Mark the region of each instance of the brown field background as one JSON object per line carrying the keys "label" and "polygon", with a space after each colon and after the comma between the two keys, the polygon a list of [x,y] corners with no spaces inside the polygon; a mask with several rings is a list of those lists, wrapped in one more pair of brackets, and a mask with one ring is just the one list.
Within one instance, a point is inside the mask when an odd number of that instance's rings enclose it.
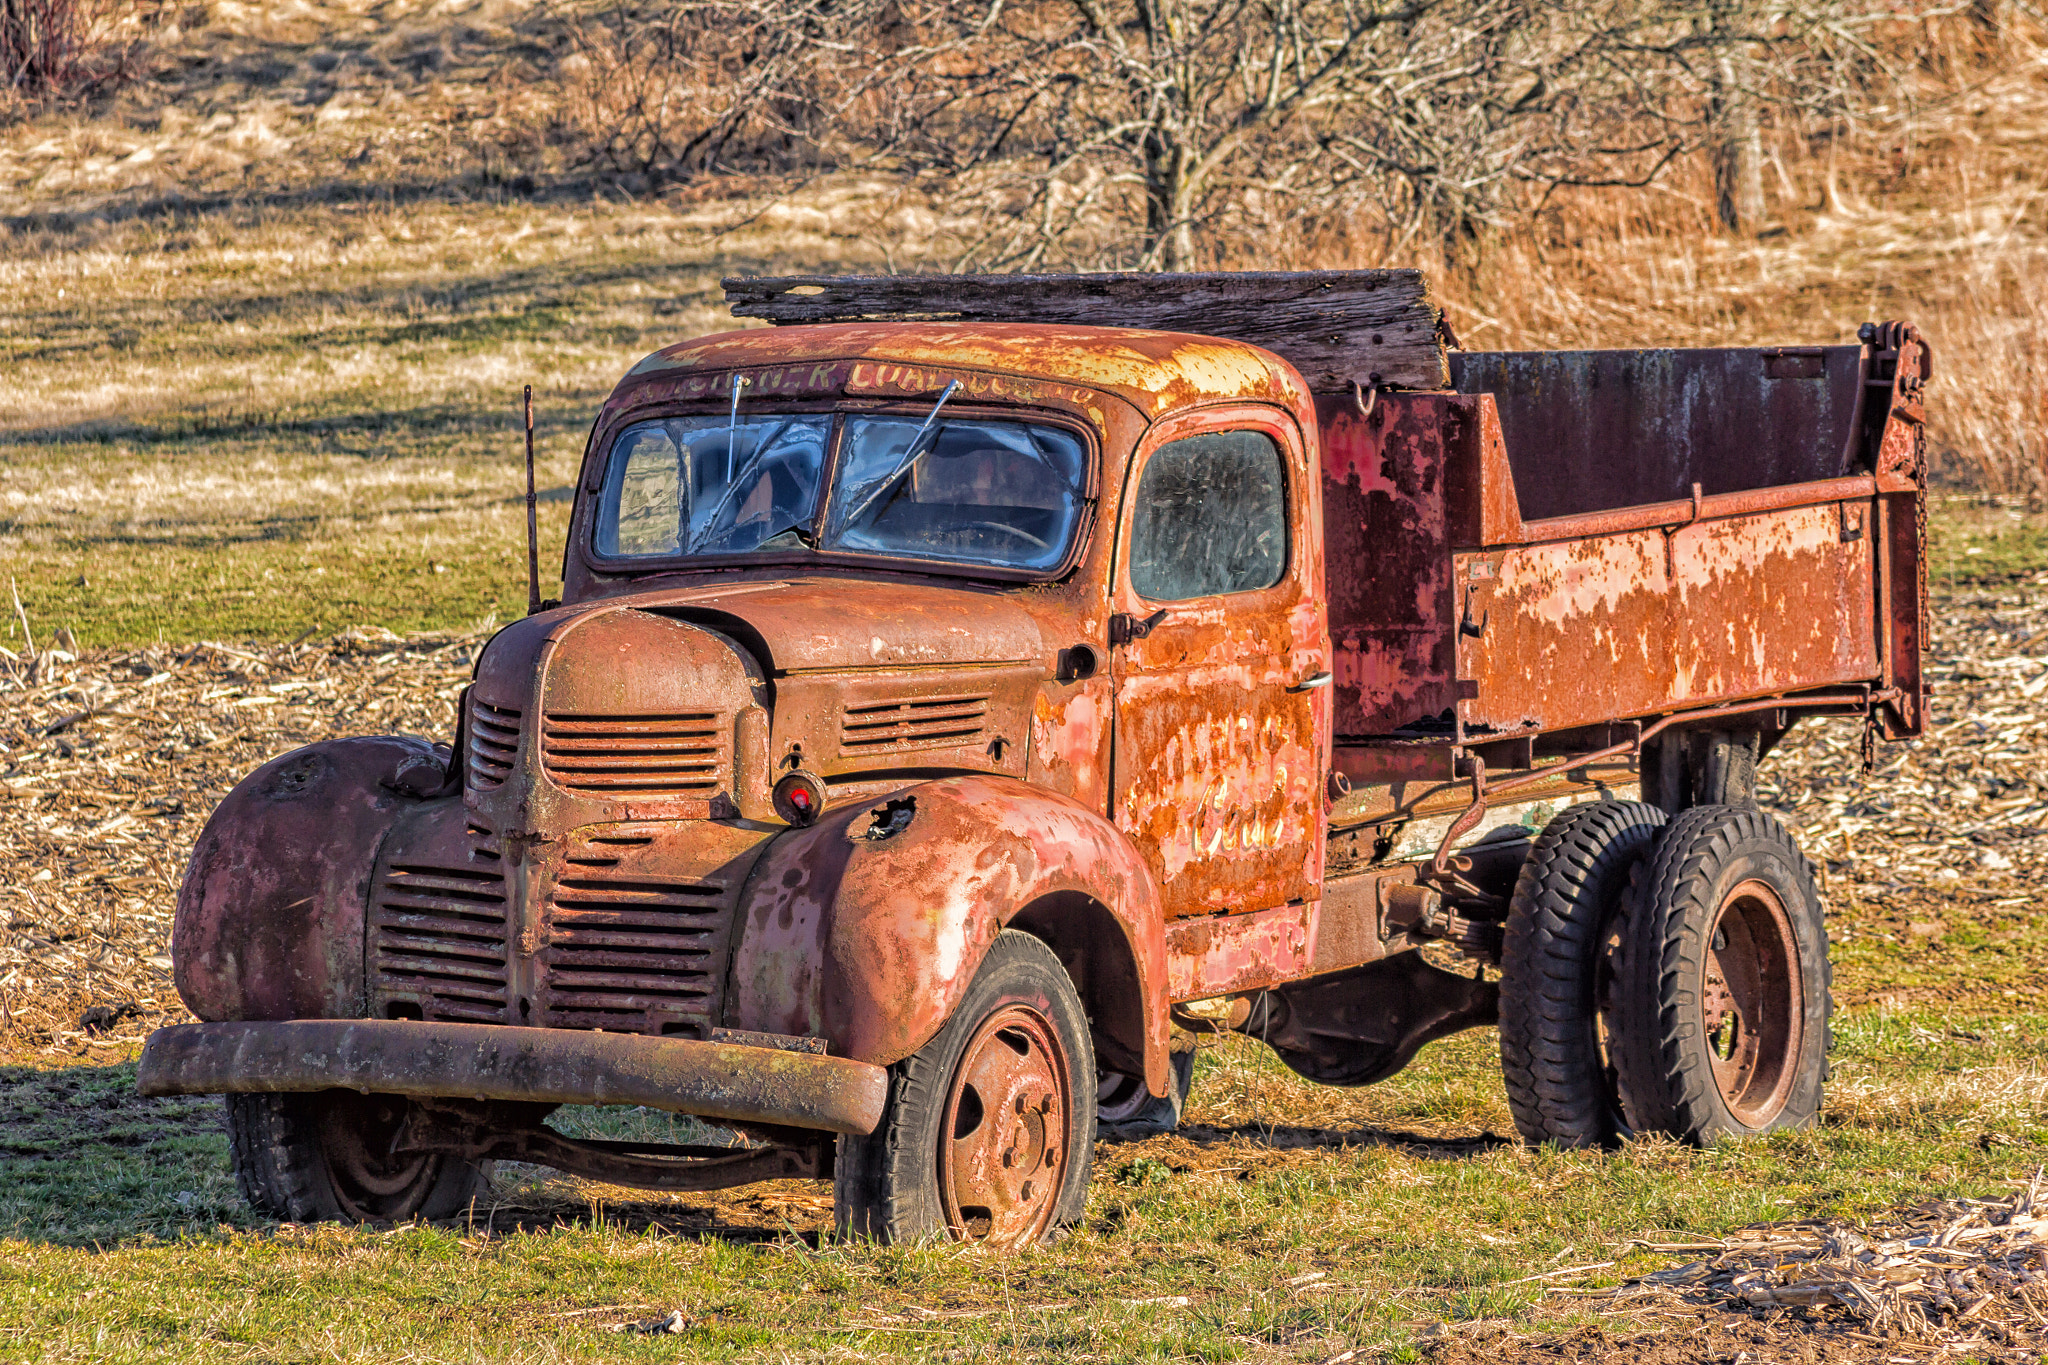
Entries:
{"label": "brown field background", "polygon": [[[731,326],[717,284],[728,273],[946,269],[983,224],[946,184],[879,165],[745,164],[656,184],[594,156],[590,67],[573,25],[602,11],[492,0],[221,1],[92,9],[119,54],[118,81],[0,117],[0,847],[0,1359],[1140,1359],[1170,1361],[1787,1360],[2040,1360],[2048,1303],[2024,1229],[2048,1147],[2048,939],[2039,904],[2048,844],[2048,52],[2026,5],[1978,5],[1891,32],[1912,99],[1825,138],[1787,122],[1764,131],[1764,216],[1735,232],[1720,222],[1707,160],[1683,156],[1650,188],[1561,191],[1462,247],[1381,256],[1379,219],[1273,212],[1202,236],[1200,264],[1218,268],[1424,266],[1468,348],[1838,343],[1868,320],[1916,321],[1935,348],[1934,731],[1862,774],[1853,726],[1803,728],[1766,766],[1764,798],[1822,868],[1842,1012],[1827,1109],[1813,1131],[1705,1153],[1641,1142],[1616,1155],[1530,1151],[1513,1142],[1490,1031],[1436,1043],[1400,1078],[1356,1092],[1308,1087],[1242,1040],[1204,1053],[1188,1127],[1175,1137],[1101,1146],[1085,1227],[1017,1265],[956,1248],[856,1249],[821,1242],[829,1197],[795,1182],[716,1198],[647,1196],[514,1170],[467,1228],[348,1231],[261,1226],[236,1196],[212,1104],[136,1097],[132,1058],[148,1028],[184,1017],[167,970],[173,890],[211,806],[252,767],[304,741],[368,730],[450,735],[453,699],[484,639],[525,603],[516,394],[536,386],[547,571],[587,424],[618,374],[654,346]],[[1912,1255],[1932,1320],[1800,1306],[1788,1248],[1840,1269],[1845,1219],[1877,1237],[1963,1236],[1974,1258]],[[614,1114],[589,1132],[649,1136]]]}

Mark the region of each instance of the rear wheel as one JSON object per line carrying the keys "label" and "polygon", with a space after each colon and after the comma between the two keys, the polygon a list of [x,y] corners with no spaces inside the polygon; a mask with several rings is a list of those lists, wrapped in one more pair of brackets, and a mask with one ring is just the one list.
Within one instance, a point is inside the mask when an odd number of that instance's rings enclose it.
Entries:
{"label": "rear wheel", "polygon": [[483,1166],[443,1154],[393,1152],[415,1104],[402,1097],[330,1091],[308,1094],[233,1094],[226,1096],[232,1162],[243,1197],[260,1214],[286,1222],[338,1221],[360,1223],[446,1218],[462,1213],[482,1186],[487,1175]]}
{"label": "rear wheel", "polygon": [[1511,903],[1503,950],[1499,1031],[1504,1080],[1517,1129],[1529,1143],[1581,1147],[1615,1145],[1626,1131],[1610,1049],[1615,1022],[1615,977],[1622,934],[1622,908],[1632,870],[1649,849],[1665,817],[1654,805],[1604,801],[1570,806],[1547,824],[1522,867]]}
{"label": "rear wheel", "polygon": [[1630,931],[1621,1002],[1622,1044],[1617,1053],[1624,1102],[1637,1131],[1661,1131],[1693,1143],[1807,1126],[1820,1108],[1831,1007],[1831,974],[1821,904],[1810,865],[1784,826],[1759,810],[1705,805],[1683,812],[1664,830],[1630,893]]}
{"label": "rear wheel", "polygon": [[1094,1060],[1087,1020],[1071,980],[1050,948],[1031,935],[1007,930],[999,935],[950,1020],[923,1049],[891,1067],[889,1098],[882,1121],[871,1135],[840,1137],[835,1164],[835,1214],[840,1235],[895,1242],[932,1234],[1008,1246],[1026,1245],[1079,1220],[1085,1203],[1095,1118]]}

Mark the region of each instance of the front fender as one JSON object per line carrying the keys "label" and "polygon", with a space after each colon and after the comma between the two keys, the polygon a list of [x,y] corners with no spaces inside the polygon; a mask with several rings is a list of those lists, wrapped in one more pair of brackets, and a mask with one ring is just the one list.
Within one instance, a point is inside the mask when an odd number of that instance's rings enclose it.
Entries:
{"label": "front fender", "polygon": [[[1142,1059],[1149,1089],[1163,1095],[1167,1085],[1166,950],[1158,891],[1138,851],[1102,815],[1066,798],[1006,777],[976,775],[929,782],[827,814],[818,825],[778,837],[755,868],[732,970],[727,1020],[738,1028],[826,1037],[837,1054],[884,1066],[914,1053],[944,1025],[1001,929],[1029,909],[1025,927],[1048,935],[1080,986],[1096,1029]],[[1122,941],[1106,944],[1086,927],[1105,911]]]}
{"label": "front fender", "polygon": [[365,905],[376,851],[402,810],[443,782],[446,754],[421,738],[388,736],[344,739],[313,744],[276,758],[241,781],[212,813],[195,847],[179,896],[173,926],[174,976],[181,997],[195,1016],[204,1021],[253,1021],[358,1017],[364,1010]]}

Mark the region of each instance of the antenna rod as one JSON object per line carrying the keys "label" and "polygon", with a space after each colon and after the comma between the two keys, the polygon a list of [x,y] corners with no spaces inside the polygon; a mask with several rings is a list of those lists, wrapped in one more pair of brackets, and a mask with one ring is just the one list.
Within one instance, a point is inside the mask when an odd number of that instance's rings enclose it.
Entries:
{"label": "antenna rod", "polygon": [[533,392],[530,384],[524,387],[524,414],[527,532],[528,550],[529,590],[528,615],[537,614],[541,609],[541,602],[538,567],[536,492],[533,441]]}

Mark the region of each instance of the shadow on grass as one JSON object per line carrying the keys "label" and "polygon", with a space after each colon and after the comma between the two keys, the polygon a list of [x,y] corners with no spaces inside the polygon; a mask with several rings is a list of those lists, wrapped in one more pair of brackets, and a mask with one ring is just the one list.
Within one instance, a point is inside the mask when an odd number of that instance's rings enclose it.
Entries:
{"label": "shadow on grass", "polygon": [[1187,1123],[1170,1135],[1199,1147],[1241,1142],[1278,1151],[1313,1149],[1341,1150],[1346,1148],[1381,1147],[1398,1149],[1407,1155],[1423,1159],[1460,1160],[1511,1144],[1511,1140],[1489,1132],[1465,1137],[1449,1137],[1371,1126],[1328,1128],[1288,1125],[1246,1124],[1224,1127]]}
{"label": "shadow on grass", "polygon": [[635,1195],[620,1200],[596,1197],[556,1201],[509,1198],[488,1207],[480,1200],[472,1215],[450,1221],[456,1226],[497,1235],[545,1233],[559,1229],[588,1230],[600,1227],[632,1234],[656,1233],[683,1238],[759,1243],[795,1238],[815,1248],[822,1243],[833,1216],[829,1181],[783,1181],[761,1186],[659,1199]]}
{"label": "shadow on grass", "polygon": [[[63,1058],[40,1064],[0,1066],[0,1238],[55,1245],[107,1247],[142,1239],[217,1235],[225,1228],[262,1236],[279,1230],[243,1203],[231,1172],[222,1104],[216,1096],[148,1098],[135,1091],[135,1065]],[[446,1225],[504,1234],[599,1228],[755,1243],[797,1235],[814,1244],[831,1216],[830,1186],[822,1182],[782,1181],[717,1192],[670,1197],[593,1190],[566,1181],[523,1189],[509,1172],[468,1216]]]}
{"label": "shadow on grass", "polygon": [[[231,1172],[221,1102],[215,1097],[148,1098],[135,1093],[135,1063],[57,1059],[48,1064],[0,1066],[0,1238],[66,1246],[110,1246],[146,1239],[219,1236],[225,1229],[264,1237],[279,1230],[243,1203]],[[831,1187],[825,1181],[777,1181],[713,1192],[658,1195],[575,1182],[538,1168],[506,1167],[472,1210],[447,1225],[499,1235],[596,1228],[752,1243],[795,1237],[815,1247],[832,1223]],[[1154,1150],[1246,1144],[1276,1151],[1385,1147],[1424,1159],[1459,1161],[1506,1143],[1496,1135],[1450,1138],[1378,1127],[1232,1126],[1188,1125],[1152,1141]]]}

